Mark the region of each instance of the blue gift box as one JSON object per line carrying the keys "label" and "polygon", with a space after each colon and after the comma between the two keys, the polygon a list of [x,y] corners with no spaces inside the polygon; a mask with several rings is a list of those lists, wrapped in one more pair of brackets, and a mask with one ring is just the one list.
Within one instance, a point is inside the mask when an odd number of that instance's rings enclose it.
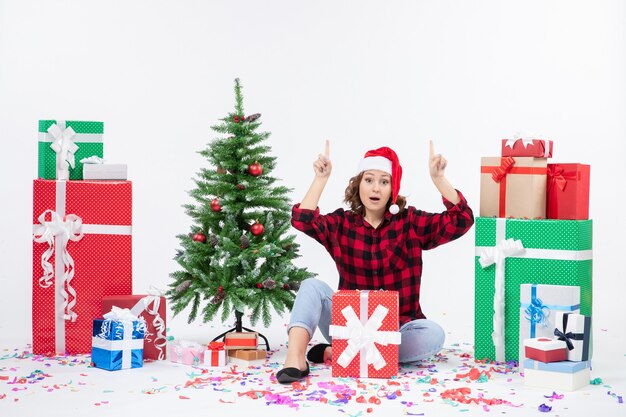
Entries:
{"label": "blue gift box", "polygon": [[92,341],[92,365],[95,367],[112,371],[116,370],[134,368],[139,368],[143,366],[143,349],[146,326],[144,321],[138,320],[132,320],[94,319]]}
{"label": "blue gift box", "polygon": [[590,361],[581,361],[577,362],[569,361],[563,361],[546,363],[530,359],[524,359],[524,369],[531,369],[562,373],[568,373],[572,374],[580,371],[590,367]]}

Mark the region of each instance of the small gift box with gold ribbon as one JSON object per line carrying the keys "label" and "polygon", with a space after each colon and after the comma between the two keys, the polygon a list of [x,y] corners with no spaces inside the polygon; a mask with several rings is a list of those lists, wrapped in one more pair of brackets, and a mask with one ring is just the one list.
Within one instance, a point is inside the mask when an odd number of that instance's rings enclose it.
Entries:
{"label": "small gift box with gold ribbon", "polygon": [[481,162],[480,205],[480,217],[516,218],[539,219],[546,217],[546,191],[547,159],[543,158],[523,157],[482,157]]}
{"label": "small gift box with gold ribbon", "polygon": [[223,342],[212,341],[208,345],[206,350],[204,354],[204,365],[213,367],[220,366],[225,366],[227,362],[227,356],[225,348],[225,343]]}
{"label": "small gift box with gold ribbon", "polygon": [[340,290],[333,295],[332,302],[332,324],[329,329],[332,337],[332,377],[389,378],[398,374],[398,353],[401,336],[399,330],[399,302],[398,291],[374,291]]}
{"label": "small gift box with gold ribbon", "polygon": [[574,220],[585,220],[589,218],[590,165],[574,163],[547,164],[547,218],[551,219]]}
{"label": "small gift box with gold ribbon", "polygon": [[521,137],[516,135],[513,139],[502,139],[501,155],[504,157],[524,157],[547,158],[552,157],[553,145],[553,141],[551,140],[540,139],[531,137]]}
{"label": "small gift box with gold ribbon", "polygon": [[77,180],[83,180],[83,164],[81,160],[92,156],[103,157],[103,122],[92,121],[52,120],[40,120],[38,130],[38,177],[42,179]]}

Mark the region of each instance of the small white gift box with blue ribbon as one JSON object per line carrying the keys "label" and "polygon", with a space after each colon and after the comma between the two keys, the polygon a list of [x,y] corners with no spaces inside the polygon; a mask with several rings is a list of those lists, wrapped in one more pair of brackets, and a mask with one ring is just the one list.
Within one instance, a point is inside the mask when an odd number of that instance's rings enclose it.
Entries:
{"label": "small white gift box with blue ribbon", "polygon": [[519,360],[520,372],[524,367],[525,353],[524,340],[542,337],[553,338],[556,326],[556,312],[565,312],[580,313],[580,287],[576,286],[548,285],[540,284],[520,284],[519,351]]}
{"label": "small white gift box with blue ribbon", "polygon": [[94,319],[92,343],[92,366],[110,371],[134,368],[139,368],[143,366],[143,352],[146,323],[132,314],[129,309],[121,309],[117,307],[113,307],[112,311],[104,315],[104,319]]}

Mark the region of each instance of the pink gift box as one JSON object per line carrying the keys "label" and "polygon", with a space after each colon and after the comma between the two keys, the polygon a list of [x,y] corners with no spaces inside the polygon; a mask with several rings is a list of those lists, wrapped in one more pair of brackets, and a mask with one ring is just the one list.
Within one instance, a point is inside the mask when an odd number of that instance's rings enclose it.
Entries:
{"label": "pink gift box", "polygon": [[169,348],[169,357],[172,362],[190,365],[199,365],[203,363],[204,357],[205,347],[195,342],[184,340],[172,342]]}

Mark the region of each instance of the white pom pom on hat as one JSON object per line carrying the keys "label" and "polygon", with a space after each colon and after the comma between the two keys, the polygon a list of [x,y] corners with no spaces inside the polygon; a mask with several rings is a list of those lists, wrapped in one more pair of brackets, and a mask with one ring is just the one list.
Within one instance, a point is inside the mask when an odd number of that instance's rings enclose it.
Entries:
{"label": "white pom pom on hat", "polygon": [[389,213],[394,214],[399,213],[399,207],[396,202],[400,187],[402,175],[402,169],[397,154],[390,147],[382,147],[377,149],[368,151],[365,154],[359,165],[357,174],[365,171],[374,169],[383,171],[391,175],[391,185],[392,191],[391,196],[392,200],[392,204],[389,208]]}

